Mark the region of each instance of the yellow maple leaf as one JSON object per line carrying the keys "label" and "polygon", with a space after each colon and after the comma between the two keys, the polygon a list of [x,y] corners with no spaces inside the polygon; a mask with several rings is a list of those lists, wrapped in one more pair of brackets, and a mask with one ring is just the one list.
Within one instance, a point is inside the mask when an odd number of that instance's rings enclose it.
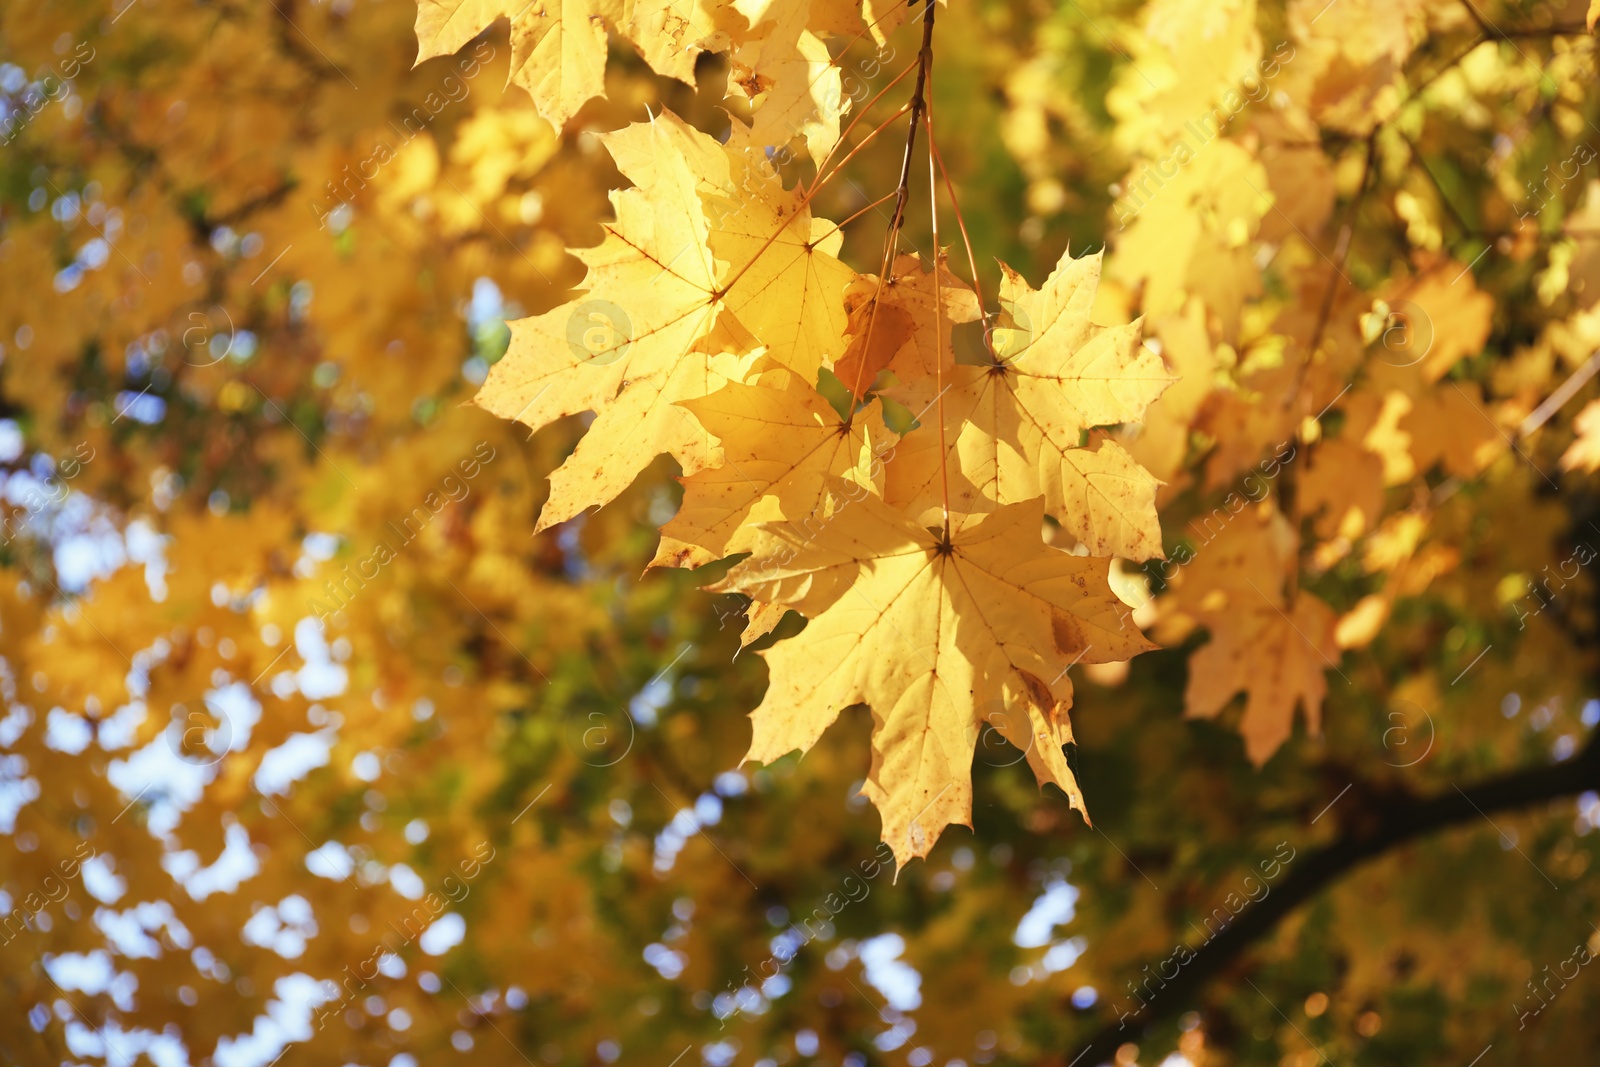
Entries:
{"label": "yellow maple leaf", "polygon": [[419,44],[417,64],[437,56],[452,54],[501,17],[509,19],[512,50],[510,79],[530,92],[541,114],[559,129],[591,98],[604,94],[604,75],[607,53],[607,27],[621,22],[622,4],[617,0],[533,0],[527,3],[509,0],[419,0],[415,29]]}
{"label": "yellow maple leaf", "polygon": [[1261,272],[1251,259],[1251,239],[1273,207],[1266,169],[1245,146],[1219,138],[1190,153],[1186,142],[1179,142],[1166,176],[1156,167],[1147,166],[1130,176],[1117,206],[1120,232],[1112,274],[1132,287],[1144,286],[1142,309],[1149,316],[1179,313],[1191,294],[1202,297],[1208,309],[1221,319],[1223,337],[1236,336],[1241,306],[1260,291]]}
{"label": "yellow maple leaf", "polygon": [[1175,381],[1145,413],[1139,434],[1127,446],[1136,460],[1158,478],[1169,483],[1180,476],[1188,453],[1191,428],[1213,387],[1217,356],[1206,327],[1203,303],[1192,297],[1181,314],[1146,321],[1147,344],[1156,349],[1174,373]]}
{"label": "yellow maple leaf", "polygon": [[1019,709],[1010,736],[1023,743],[1021,721],[1029,722],[1028,751],[1038,750],[1034,769],[1083,806],[1075,781],[1061,754],[1070,689],[1061,683],[1070,664],[1121,661],[1155,647],[1136,629],[1108,583],[1109,560],[1076,556],[1045,546],[1039,535],[1043,512],[1040,500],[1003,508],[943,540],[859,488],[836,483],[841,518],[813,531],[790,523],[764,526],[753,555],[733,570],[722,587],[796,609],[811,620],[803,632],[763,653],[772,670],[768,694],[752,715],[754,735],[747,759],[769,762],[793,750],[808,750],[843,709],[860,702],[870,705],[874,720],[872,766],[865,792],[882,814],[884,837],[901,863],[927,854],[947,824],[971,825],[971,762],[986,708]]}
{"label": "yellow maple leaf", "polygon": [[[1033,291],[1022,277],[1002,265],[1001,303],[1007,309],[1006,326],[995,331],[997,361],[977,366],[948,366],[943,376],[948,385],[943,398],[947,454],[939,455],[937,435],[930,427],[915,432],[891,468],[888,498],[925,520],[943,506],[944,482],[949,479],[951,511],[969,515],[1043,495],[1045,509],[1094,554],[1146,560],[1163,554],[1153,495],[1159,483],[1110,438],[1085,436],[1095,427],[1136,422],[1172,380],[1159,357],[1139,342],[1140,323],[1108,328],[1091,324],[1090,315],[1100,274],[1100,255],[1074,259],[1067,252],[1041,290]],[[906,403],[929,397],[931,366],[888,394]]]}
{"label": "yellow maple leaf", "polygon": [[1443,378],[1463,357],[1475,355],[1482,350],[1491,332],[1494,299],[1478,289],[1468,267],[1446,260],[1407,282],[1388,303],[1389,315],[1380,339],[1386,351],[1379,356],[1391,365],[1404,366],[1417,361],[1429,383]]}
{"label": "yellow maple leaf", "polygon": [[1213,718],[1243,689],[1248,697],[1240,728],[1250,760],[1260,766],[1290,737],[1296,704],[1304,707],[1310,734],[1319,733],[1322,701],[1326,693],[1325,670],[1337,668],[1338,645],[1335,636],[1335,617],[1328,605],[1313,595],[1300,590],[1289,613],[1263,595],[1256,604],[1244,603],[1225,626],[1214,627],[1211,640],[1190,658],[1185,712],[1188,717]]}
{"label": "yellow maple leaf", "polygon": [[733,367],[729,359],[704,350],[720,308],[709,296],[716,284],[706,218],[686,152],[671,150],[691,132],[678,120],[666,114],[656,123],[633,125],[602,137],[635,187],[611,194],[617,221],[606,225],[603,244],[575,252],[589,268],[586,296],[539,316],[513,322],[511,348],[492,369],[475,402],[494,414],[540,428],[560,417],[587,410],[597,412],[591,431],[552,478],[552,495],[540,517],[540,529],[571,517],[589,505],[611,501],[656,454],[669,451],[689,473],[713,459],[710,439],[675,401],[712,392],[727,380]]}
{"label": "yellow maple leaf", "polygon": [[876,420],[866,408],[844,420],[809,384],[786,372],[779,372],[785,380],[778,386],[730,384],[713,395],[683,402],[702,426],[721,442],[723,463],[684,479],[685,495],[676,516],[663,527],[660,545],[651,566],[701,566],[720,558],[750,551],[754,546],[758,523],[785,520],[810,524],[831,521],[832,500],[826,488],[835,479],[846,478],[862,485],[872,484],[874,454],[867,427]]}
{"label": "yellow maple leaf", "polygon": [[[706,396],[730,381],[742,381],[762,351],[809,377],[821,364],[827,337],[842,346],[843,284],[850,273],[826,249],[837,245],[814,237],[821,224],[778,185],[758,184],[746,199],[730,205],[731,169],[737,155],[668,112],[601,137],[620,170],[635,186],[611,194],[617,221],[607,224],[601,246],[575,252],[589,267],[585,295],[542,315],[512,323],[509,351],[492,369],[475,401],[491,412],[538,429],[566,415],[593,410],[597,418],[575,451],[551,477],[552,494],[539,519],[540,530],[615,498],[658,453],[670,453],[688,476],[718,459],[715,442],[676,401]],[[713,236],[712,217],[722,224]]]}
{"label": "yellow maple leaf", "polygon": [[[888,394],[920,414],[936,393],[935,368],[954,364],[953,332],[956,325],[978,321],[982,314],[973,290],[947,269],[942,255],[936,272],[926,269],[916,254],[898,255],[881,286],[877,275],[857,275],[844,291],[844,302],[849,316],[847,332],[850,345],[832,368],[839,380],[862,396],[870,390],[879,371],[891,366],[898,380]],[[943,313],[935,317],[935,306],[941,306]]]}
{"label": "yellow maple leaf", "polygon": [[1242,690],[1248,695],[1241,727],[1250,760],[1260,765],[1290,736],[1296,704],[1303,704],[1312,734],[1319,729],[1322,700],[1327,690],[1323,671],[1338,668],[1334,612],[1319,598],[1300,590],[1291,602],[1284,592],[1285,576],[1298,568],[1296,530],[1273,505],[1265,503],[1231,513],[1223,510],[1192,530],[1198,535],[1192,554],[1173,557],[1185,563],[1170,594],[1162,600],[1164,617],[1156,638],[1166,641],[1181,640],[1196,623],[1209,629],[1212,639],[1191,657],[1185,703],[1187,717],[1213,718]]}
{"label": "yellow maple leaf", "polygon": [[1125,143],[1163,147],[1192,128],[1213,135],[1248,99],[1240,89],[1260,84],[1262,44],[1254,0],[1232,0],[1196,5],[1182,0],[1156,0],[1142,9],[1146,32],[1129,42],[1135,53],[1116,86],[1107,95],[1107,107],[1119,120],[1117,133]]}
{"label": "yellow maple leaf", "polygon": [[1171,557],[1178,566],[1163,572],[1170,584],[1159,600],[1160,616],[1151,636],[1162,644],[1182,644],[1197,627],[1228,626],[1229,619],[1260,598],[1262,590],[1275,596],[1294,561],[1298,543],[1295,530],[1270,499],[1253,505],[1237,494],[1216,506],[1210,513],[1190,520],[1182,529],[1183,540]]}
{"label": "yellow maple leaf", "polygon": [[1340,537],[1351,540],[1376,527],[1383,505],[1383,460],[1356,442],[1341,437],[1320,442],[1308,452],[1296,499],[1297,510],[1302,517],[1316,515],[1314,527],[1318,536],[1325,539]]}
{"label": "yellow maple leaf", "polygon": [[881,48],[889,35],[905,21],[910,11],[910,5],[902,0],[810,0],[809,26],[815,32],[854,39],[867,31]]}
{"label": "yellow maple leaf", "polygon": [[1402,76],[1415,44],[1423,38],[1429,9],[1424,0],[1353,0],[1330,5],[1321,0],[1293,0],[1287,6],[1287,32],[1294,45],[1293,61],[1285,64],[1279,87],[1296,103],[1307,108],[1321,126],[1363,135],[1385,119],[1392,107],[1386,99]]}
{"label": "yellow maple leaf", "polygon": [[743,35],[747,27],[733,0],[628,0],[626,32],[652,69],[659,74],[693,85],[696,61],[703,52],[727,51],[736,35]]}
{"label": "yellow maple leaf", "polygon": [[734,0],[751,25],[750,34],[732,51],[730,85],[740,90],[753,104],[750,139],[759,146],[785,146],[797,133],[803,136],[813,161],[820,162],[838,141],[840,118],[849,107],[842,91],[842,75],[825,42],[806,27],[810,12],[807,4],[767,0]]}
{"label": "yellow maple leaf", "polygon": [[1508,447],[1508,438],[1484,408],[1482,388],[1473,382],[1463,386],[1453,381],[1445,381],[1413,400],[1413,408],[1399,421],[1399,427],[1410,436],[1416,468],[1425,472],[1438,462],[1449,473],[1458,477],[1475,477]]}
{"label": "yellow maple leaf", "polygon": [[702,152],[718,151],[722,158],[706,164],[715,168],[719,188],[706,196],[709,211],[716,222],[709,244],[719,266],[719,285],[726,305],[768,355],[809,381],[815,381],[816,370],[842,353],[846,318],[844,292],[855,273],[836,258],[844,236],[834,223],[812,217],[800,189],[786,190],[775,171],[755,165],[757,154],[747,151],[750,135],[738,129],[725,147],[699,133]]}
{"label": "yellow maple leaf", "polygon": [[1263,241],[1282,242],[1297,233],[1314,233],[1320,230],[1332,212],[1336,195],[1334,171],[1323,154],[1314,147],[1316,126],[1302,108],[1287,105],[1283,110],[1259,111],[1250,116],[1249,128],[1260,140],[1258,158],[1268,177],[1274,208],[1262,217],[1259,237]]}

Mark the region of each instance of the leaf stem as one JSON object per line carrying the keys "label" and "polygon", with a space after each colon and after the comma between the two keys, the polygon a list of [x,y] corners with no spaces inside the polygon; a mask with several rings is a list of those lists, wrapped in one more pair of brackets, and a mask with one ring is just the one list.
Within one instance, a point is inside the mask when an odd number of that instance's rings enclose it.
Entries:
{"label": "leaf stem", "polygon": [[[824,182],[824,172],[837,149],[849,136],[860,122],[883,97],[917,68],[917,64],[908,64],[904,70],[863,105],[842,132],[838,139],[819,162],[816,176],[813,180],[811,191],[807,195],[814,195],[815,190]],[[904,106],[893,117],[904,113]],[[842,160],[839,166],[845,165]],[[865,140],[871,140],[870,136]]]}
{"label": "leaf stem", "polygon": [[993,348],[992,332],[989,328],[989,316],[982,288],[973,248],[953,182],[939,152],[934,134],[930,107],[928,126],[929,146],[950,199],[969,263],[975,297],[978,303],[983,325],[983,341],[993,363],[1000,362]]}
{"label": "leaf stem", "polygon": [[[792,216],[781,220],[779,225],[743,266],[730,277],[712,296],[719,297],[729,292],[760,258],[792,224]],[[834,173],[844,166],[882,131],[904,114],[907,108],[903,105],[843,158],[835,168]],[[807,208],[823,183],[819,180],[808,190],[803,193],[792,212],[797,213]],[[874,206],[896,194],[891,193],[869,206]]]}
{"label": "leaf stem", "polygon": [[948,452],[945,416],[942,334],[941,330],[943,313],[941,279],[942,257],[939,241],[937,200],[938,186],[936,178],[932,103],[930,99],[924,118],[927,128],[929,149],[928,154],[930,221],[934,253],[933,276],[934,299],[933,312],[935,338],[934,357],[937,395],[935,399],[939,441],[943,542],[947,547],[950,542],[950,504],[948,474]]}
{"label": "leaf stem", "polygon": [[[933,58],[932,41],[936,8],[935,0],[924,0],[923,32],[913,92],[907,107],[910,113],[906,143],[896,190],[896,205],[886,233],[877,284],[871,303],[866,333],[863,342],[863,354],[870,352],[882,290],[891,270],[910,192],[910,173],[917,128],[926,109],[928,78]],[[851,392],[859,400],[867,358],[859,361]]]}
{"label": "leaf stem", "polygon": [[814,243],[818,243],[840,230],[866,213],[880,206],[894,197],[896,193],[892,191],[869,203],[833,225],[833,229],[827,233],[815,239]]}
{"label": "leaf stem", "polygon": [[809,189],[805,191],[802,202],[808,204],[821,188],[835,177],[861,151],[886,129],[906,114],[909,105],[902,105],[869,133],[842,158],[824,175],[820,170]]}

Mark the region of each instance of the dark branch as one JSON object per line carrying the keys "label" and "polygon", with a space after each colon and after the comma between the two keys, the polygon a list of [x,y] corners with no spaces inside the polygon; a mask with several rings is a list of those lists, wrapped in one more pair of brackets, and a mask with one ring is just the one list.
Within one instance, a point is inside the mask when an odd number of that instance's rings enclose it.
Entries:
{"label": "dark branch", "polygon": [[1478,784],[1464,791],[1457,788],[1433,797],[1385,805],[1377,821],[1357,820],[1333,844],[1293,862],[1291,873],[1257,904],[1245,911],[1194,952],[1193,959],[1159,989],[1140,1014],[1125,1016],[1125,1024],[1107,1024],[1080,1053],[1076,1047],[1067,1052],[1068,1059],[1085,1067],[1111,1062],[1119,1045],[1137,1041],[1163,1021],[1197,1006],[1201,991],[1209,981],[1230,967],[1249,947],[1272,932],[1283,918],[1368,860],[1416,838],[1508,811],[1600,789],[1600,735],[1597,731],[1576,758],[1551,766],[1532,767]]}
{"label": "dark branch", "polygon": [[885,278],[892,263],[893,246],[902,226],[910,190],[910,175],[917,128],[926,107],[928,74],[933,58],[932,44],[935,13],[938,8],[933,0],[925,0],[922,41],[918,57],[918,67],[911,99],[909,103],[909,119],[906,144],[897,187],[896,206],[889,225],[884,271],[879,275]]}

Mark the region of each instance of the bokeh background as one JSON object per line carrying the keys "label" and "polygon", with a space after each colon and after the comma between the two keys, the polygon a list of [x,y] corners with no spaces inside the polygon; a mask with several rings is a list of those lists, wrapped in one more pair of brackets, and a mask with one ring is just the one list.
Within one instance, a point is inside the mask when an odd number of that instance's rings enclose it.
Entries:
{"label": "bokeh background", "polygon": [[[0,6],[0,413],[0,1059],[7,1064],[432,1067],[450,1063],[672,1067],[1029,1064],[1478,1064],[1583,1062],[1595,1045],[1597,778],[1587,741],[1600,719],[1594,657],[1594,444],[1574,452],[1600,334],[1595,55],[1580,3],[955,0],[939,14],[934,114],[982,271],[1000,256],[1039,283],[1064,250],[1109,249],[1100,313],[1109,323],[1139,314],[1181,378],[1132,447],[1160,477],[1169,550],[1185,539],[1275,442],[1293,441],[1302,413],[1263,400],[1296,342],[1340,354],[1317,371],[1342,433],[1300,489],[1321,504],[1303,578],[1340,611],[1342,632],[1317,739],[1305,730],[1258,770],[1231,725],[1182,717],[1205,571],[1176,600],[1159,574],[1128,571],[1126,593],[1169,650],[1078,678],[1077,758],[1095,827],[1035,786],[1020,756],[990,735],[979,745],[974,832],[950,830],[929,860],[895,872],[858,788],[867,771],[867,715],[848,714],[804,760],[740,767],[766,668],[738,646],[742,603],[701,590],[706,574],[644,571],[680,491],[664,458],[612,505],[534,537],[547,477],[582,431],[581,419],[532,436],[467,404],[520,318],[566,301],[620,179],[595,135],[670,108],[714,135],[744,118],[723,57],[703,57],[694,87],[659,77],[619,41],[599,99],[558,131],[512,86],[504,21],[452,56],[419,65],[409,0],[55,0]],[[1270,898],[1294,877],[1296,906],[1248,931],[1194,990],[1151,997],[1148,982],[1246,896]],[[814,208],[839,220],[892,190],[900,155],[895,134],[861,154]],[[914,58],[914,28],[837,47],[841,69],[870,91]],[[844,259],[873,270],[884,221],[870,210],[848,231]],[[1217,107],[1231,120],[1172,166],[1175,137]],[[1383,378],[1432,351],[1427,387]],[[926,211],[912,212],[905,243],[931,253]],[[1117,1020],[1146,999],[1155,1014],[1122,1041]]]}

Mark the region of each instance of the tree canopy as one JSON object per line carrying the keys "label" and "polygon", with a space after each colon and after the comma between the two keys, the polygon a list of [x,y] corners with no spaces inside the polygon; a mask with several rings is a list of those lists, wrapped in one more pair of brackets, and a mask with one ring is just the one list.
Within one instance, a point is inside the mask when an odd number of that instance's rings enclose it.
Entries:
{"label": "tree canopy", "polygon": [[264,4],[57,0],[0,8],[0,1060],[21,1065],[855,1067],[1580,1063],[1600,1038],[1592,1006],[1600,815],[1600,381],[1600,118],[1593,12],[1577,0],[531,0],[277,0]]}

